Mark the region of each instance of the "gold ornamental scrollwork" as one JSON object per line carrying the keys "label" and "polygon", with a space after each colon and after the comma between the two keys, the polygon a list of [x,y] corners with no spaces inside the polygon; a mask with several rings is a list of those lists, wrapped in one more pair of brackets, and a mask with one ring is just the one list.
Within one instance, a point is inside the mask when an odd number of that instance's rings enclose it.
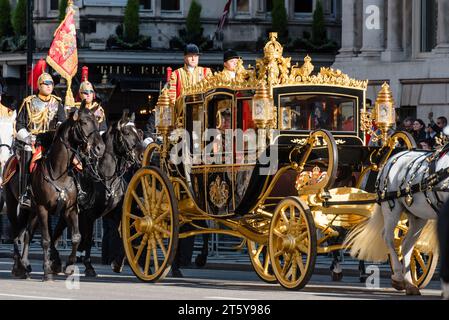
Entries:
{"label": "gold ornamental scrollwork", "polygon": [[243,65],[243,61],[239,59],[235,78],[231,79],[225,72],[217,72],[197,83],[184,89],[184,95],[191,95],[204,93],[215,88],[227,88],[235,90],[255,89],[260,81],[265,81],[270,89],[275,86],[308,85],[332,85],[367,90],[368,80],[358,80],[350,77],[338,69],[322,67],[318,73],[313,76],[314,67],[311,57],[307,55],[304,59],[304,63],[299,67],[298,63],[292,65],[292,57],[283,57],[283,47],[277,40],[277,33],[272,32],[269,36],[269,40],[264,47],[264,57],[256,59],[255,69],[250,64],[246,70]]}

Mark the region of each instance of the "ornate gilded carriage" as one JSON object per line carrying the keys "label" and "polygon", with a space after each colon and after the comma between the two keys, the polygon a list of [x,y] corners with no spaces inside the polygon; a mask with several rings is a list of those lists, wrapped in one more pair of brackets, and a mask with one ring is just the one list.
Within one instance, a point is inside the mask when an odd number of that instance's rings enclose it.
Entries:
{"label": "ornate gilded carriage", "polygon": [[[415,148],[413,139],[405,133],[399,132],[390,135],[389,131],[395,122],[394,108],[388,86],[383,87],[373,113],[367,112],[365,104],[365,93],[368,81],[354,80],[339,70],[323,68],[316,74],[312,74],[314,68],[310,57],[305,57],[303,66],[291,65],[291,58],[284,58],[282,46],[276,41],[276,34],[272,33],[264,49],[264,57],[257,60],[256,67],[246,69],[240,64],[234,80],[219,72],[186,89],[174,105],[170,104],[168,90],[162,90],[156,109],[156,125],[162,143],[153,143],[148,146],[144,156],[142,167],[133,177],[128,187],[123,207],[122,236],[128,260],[133,271],[140,280],[155,281],[164,277],[170,269],[179,238],[208,233],[221,233],[241,238],[246,242],[253,267],[261,279],[268,282],[278,282],[288,289],[300,289],[306,285],[312,274],[317,254],[343,249],[342,244],[333,240],[371,215],[376,198],[374,183],[378,170],[393,153],[404,148]],[[431,279],[437,258],[428,252],[423,253],[416,249],[415,282],[422,287]],[[372,133],[379,146],[366,146],[365,131]],[[180,232],[179,228],[187,223],[195,227],[193,231]],[[398,230],[398,245],[407,228],[404,223]],[[372,120],[376,120],[380,133],[371,130]]]}

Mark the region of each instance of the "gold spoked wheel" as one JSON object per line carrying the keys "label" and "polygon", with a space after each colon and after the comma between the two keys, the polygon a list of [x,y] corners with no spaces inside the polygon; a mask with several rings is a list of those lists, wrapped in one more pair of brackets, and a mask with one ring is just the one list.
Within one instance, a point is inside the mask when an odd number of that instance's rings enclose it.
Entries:
{"label": "gold spoked wheel", "polygon": [[[420,289],[425,288],[430,281],[431,281],[438,263],[439,256],[439,252],[427,252],[421,248],[419,241],[414,247],[410,263],[410,267],[412,279],[413,283]],[[402,220],[395,230],[395,242],[397,249],[400,246],[408,230],[408,228],[406,224],[406,220]],[[402,254],[400,254],[399,258],[402,262]]]}
{"label": "gold spoked wheel", "polygon": [[276,283],[277,281],[272,269],[271,265],[271,261],[267,244],[262,244],[254,242],[248,239],[247,244],[248,253],[253,267],[260,279],[268,283]]}
{"label": "gold spoked wheel", "polygon": [[313,218],[307,205],[297,197],[288,197],[279,203],[276,209],[271,223],[269,235],[269,251],[272,267],[277,280],[285,289],[298,290],[304,287],[309,280],[313,272],[316,260],[317,248],[316,230]]}
{"label": "gold spoked wheel", "polygon": [[143,281],[154,282],[165,277],[169,271],[175,254],[178,240],[178,216],[177,205],[172,186],[166,175],[156,167],[146,167],[138,170],[131,180],[125,195],[122,216],[122,237],[127,259],[134,274]]}

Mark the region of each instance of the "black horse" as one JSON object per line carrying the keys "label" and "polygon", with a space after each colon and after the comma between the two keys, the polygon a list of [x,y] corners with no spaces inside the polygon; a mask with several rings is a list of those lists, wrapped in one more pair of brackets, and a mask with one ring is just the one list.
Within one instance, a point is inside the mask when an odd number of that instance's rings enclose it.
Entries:
{"label": "black horse", "polygon": [[[81,186],[87,197],[80,205],[80,211],[79,218],[82,241],[78,249],[80,251],[85,251],[83,262],[86,268],[85,275],[91,277],[95,277],[96,273],[91,263],[91,251],[93,236],[94,221],[104,216],[112,220],[114,226],[115,238],[119,239],[118,229],[121,219],[123,199],[128,182],[128,177],[132,175],[132,170],[139,164],[142,151],[141,147],[143,134],[138,131],[134,124],[134,114],[130,118],[125,112],[121,120],[110,127],[102,136],[105,144],[105,151],[98,165],[98,170],[88,165],[81,176],[80,180]],[[61,269],[61,264],[55,244],[66,226],[66,220],[60,218],[52,238],[51,249],[53,263],[52,268],[57,274]],[[124,259],[124,252],[122,242],[118,240],[113,249],[115,254],[113,262],[113,271],[120,272]]]}
{"label": "black horse", "polygon": [[[67,262],[67,267],[74,264],[76,260],[76,251],[81,239],[78,222],[77,197],[78,193],[73,176],[73,164],[75,157],[82,158],[89,156],[96,158],[102,157],[105,147],[98,130],[98,124],[94,115],[82,104],[81,108],[73,113],[67,120],[60,125],[56,132],[50,148],[44,157],[38,163],[36,168],[30,176],[32,196],[32,209],[17,212],[19,193],[19,183],[17,171],[11,179],[4,185],[8,217],[11,224],[11,231],[14,242],[14,258],[13,275],[24,278],[29,277],[31,269],[28,259],[28,249],[37,221],[40,221],[44,259],[43,267],[44,271],[44,280],[52,280],[52,275],[50,259],[50,242],[49,215],[58,215],[63,213],[64,218],[71,229],[72,237],[72,251]],[[19,238],[24,234],[23,251],[20,255],[19,246]]]}

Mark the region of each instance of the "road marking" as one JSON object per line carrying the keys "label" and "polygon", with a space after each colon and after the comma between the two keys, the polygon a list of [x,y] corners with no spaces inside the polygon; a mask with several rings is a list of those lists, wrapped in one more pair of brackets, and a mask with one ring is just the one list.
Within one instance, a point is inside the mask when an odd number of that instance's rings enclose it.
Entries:
{"label": "road marking", "polygon": [[51,297],[41,296],[36,296],[24,295],[8,294],[4,293],[0,293],[0,296],[10,297],[23,298],[37,299],[50,300],[70,300],[72,299],[62,298]]}
{"label": "road marking", "polygon": [[242,298],[230,297],[225,297],[215,296],[211,296],[209,297],[205,297],[205,299],[210,299],[227,300],[257,300],[255,299]]}

